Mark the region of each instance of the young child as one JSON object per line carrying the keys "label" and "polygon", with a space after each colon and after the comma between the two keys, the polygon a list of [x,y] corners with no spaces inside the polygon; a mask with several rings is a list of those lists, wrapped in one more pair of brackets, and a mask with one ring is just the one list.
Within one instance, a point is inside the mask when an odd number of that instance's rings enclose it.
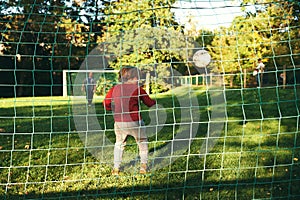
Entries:
{"label": "young child", "polygon": [[104,106],[106,110],[114,112],[114,120],[115,122],[114,127],[116,138],[114,149],[114,168],[112,172],[113,175],[118,175],[120,170],[120,165],[122,161],[122,156],[126,142],[126,138],[129,136],[133,136],[138,144],[139,149],[139,153],[141,161],[140,173],[144,175],[147,171],[148,151],[148,144],[147,137],[145,133],[144,124],[143,120],[139,112],[140,107],[139,102],[141,101],[149,107],[155,105],[156,101],[150,98],[149,96],[143,88],[139,86],[139,81],[141,74],[140,70],[135,67],[123,67],[119,72],[119,78],[120,84],[116,85],[109,90],[103,102]]}

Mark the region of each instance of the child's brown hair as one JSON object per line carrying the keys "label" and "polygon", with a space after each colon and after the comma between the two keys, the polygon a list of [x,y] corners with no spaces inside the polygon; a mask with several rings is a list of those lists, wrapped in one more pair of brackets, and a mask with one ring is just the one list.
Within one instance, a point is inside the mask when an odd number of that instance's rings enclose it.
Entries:
{"label": "child's brown hair", "polygon": [[135,67],[129,66],[125,66],[127,67],[122,67],[119,72],[119,81],[124,82],[125,82],[132,79],[136,77],[138,79],[140,79],[141,73],[139,69]]}

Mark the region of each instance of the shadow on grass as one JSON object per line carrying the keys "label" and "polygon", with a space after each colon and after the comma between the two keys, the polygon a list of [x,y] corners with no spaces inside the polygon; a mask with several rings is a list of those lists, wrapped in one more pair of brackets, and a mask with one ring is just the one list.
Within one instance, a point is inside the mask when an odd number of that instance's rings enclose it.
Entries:
{"label": "shadow on grass", "polygon": [[[274,98],[265,99],[269,96],[278,94],[273,90],[266,90],[263,99],[261,93],[253,100],[249,100],[247,96],[255,98],[256,90],[252,90],[241,100],[240,91],[229,91],[227,103],[228,119],[224,132],[219,137],[214,149],[201,157],[199,155],[199,148],[205,141],[208,123],[208,117],[201,118],[202,122],[199,127],[198,132],[189,150],[183,154],[175,161],[163,169],[152,172],[146,176],[136,175],[136,171],[125,173],[118,177],[111,177],[109,166],[102,169],[98,162],[88,153],[76,130],[70,106],[45,106],[35,107],[27,106],[15,108],[1,108],[1,126],[5,131],[1,136],[0,186],[1,199],[129,199],[253,199],[298,199],[300,195],[300,168],[298,160],[300,156],[300,135],[298,131],[298,118],[290,105],[296,106],[300,102],[292,101],[286,90],[280,97],[280,102],[274,102]],[[175,114],[173,109],[167,109],[168,121],[168,126],[155,136],[150,137],[150,142],[159,142],[172,139],[172,133],[177,131],[175,124],[179,123],[172,116],[180,116],[179,109]],[[106,125],[107,136],[114,142],[113,121],[111,113],[105,113],[101,103],[96,103],[94,114],[101,125]],[[172,99],[161,96],[160,100],[167,108],[174,105]],[[201,107],[200,116],[209,116],[209,112]],[[85,104],[81,104],[82,112],[90,112]],[[264,105],[263,113],[266,118],[262,118],[261,109],[252,109]],[[199,94],[199,99],[205,100],[205,94]],[[165,144],[161,143],[156,149],[163,148]],[[246,118],[241,114],[244,108]],[[154,148],[150,147],[150,152],[154,152]],[[247,105],[252,108],[246,110]],[[150,119],[145,117],[146,123]],[[235,118],[236,123],[230,121]],[[239,123],[246,120],[248,123]],[[69,180],[66,175],[72,176]]]}
{"label": "shadow on grass", "polygon": [[[69,188],[70,191],[49,192],[41,194],[30,193],[28,194],[14,194],[0,195],[1,199],[296,199],[300,197],[299,187],[300,181],[298,171],[298,178],[284,179],[281,177],[273,177],[274,181],[263,178],[254,177],[251,179],[244,179],[241,177],[237,179],[229,181],[223,180],[222,178],[218,181],[212,181],[206,180],[210,175],[212,173],[221,173],[217,170],[213,171],[203,171],[170,173],[166,174],[150,174],[145,176],[137,175],[126,178],[132,181],[141,182],[141,180],[148,179],[154,181],[160,176],[163,175],[168,181],[159,182],[142,185],[138,183],[126,186],[122,186],[122,181],[125,180],[121,177],[117,177],[105,178],[110,180],[109,183],[113,183],[112,186],[107,187],[104,182],[100,183],[101,176],[98,180],[91,181],[90,179],[89,184],[96,184],[98,189],[88,189],[84,188],[73,191],[71,185]],[[294,170],[300,170],[299,165],[295,165]],[[64,184],[65,183],[57,183],[57,186]],[[237,170],[238,173],[242,176],[241,171]],[[88,188],[90,186],[86,185],[84,186]],[[224,170],[224,174],[226,174],[226,170]],[[85,182],[83,179],[81,182]]]}

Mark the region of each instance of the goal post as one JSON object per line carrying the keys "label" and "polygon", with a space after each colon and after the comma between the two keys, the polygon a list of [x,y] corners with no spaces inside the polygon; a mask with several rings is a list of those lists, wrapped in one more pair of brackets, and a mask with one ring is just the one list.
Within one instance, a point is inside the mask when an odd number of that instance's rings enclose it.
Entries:
{"label": "goal post", "polygon": [[[100,78],[104,78],[107,76],[104,74],[117,74],[118,72],[118,70],[108,69],[110,70],[101,69],[103,70],[63,70],[63,97],[72,96],[73,96],[73,89],[78,88],[76,89],[80,89],[84,80],[88,77],[88,73],[93,72],[94,76],[94,78],[97,84]],[[107,77],[107,79],[111,78],[112,77]],[[71,75],[74,74],[76,75]],[[75,81],[76,79],[76,83]]]}
{"label": "goal post", "polygon": [[[87,78],[89,73],[93,71],[93,76],[96,83],[97,87],[101,86],[102,89],[105,90],[109,87],[113,85],[117,80],[117,74],[120,70],[110,69],[104,69],[100,70],[63,70],[63,97],[72,96],[84,96],[84,94],[80,95],[81,93],[79,90],[81,89],[83,81]],[[145,71],[144,78],[145,89],[147,93],[150,93],[150,88],[151,80],[150,73]],[[76,95],[73,94],[74,90],[76,90]],[[115,74],[115,76],[112,75]]]}

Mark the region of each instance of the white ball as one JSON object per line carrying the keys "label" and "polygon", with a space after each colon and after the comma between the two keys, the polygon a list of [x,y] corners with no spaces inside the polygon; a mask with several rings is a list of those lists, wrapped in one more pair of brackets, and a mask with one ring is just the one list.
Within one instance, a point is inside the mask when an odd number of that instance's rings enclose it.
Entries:
{"label": "white ball", "polygon": [[195,66],[200,67],[206,67],[210,62],[211,61],[211,57],[209,53],[205,50],[198,50],[193,56],[193,61],[195,65]]}

